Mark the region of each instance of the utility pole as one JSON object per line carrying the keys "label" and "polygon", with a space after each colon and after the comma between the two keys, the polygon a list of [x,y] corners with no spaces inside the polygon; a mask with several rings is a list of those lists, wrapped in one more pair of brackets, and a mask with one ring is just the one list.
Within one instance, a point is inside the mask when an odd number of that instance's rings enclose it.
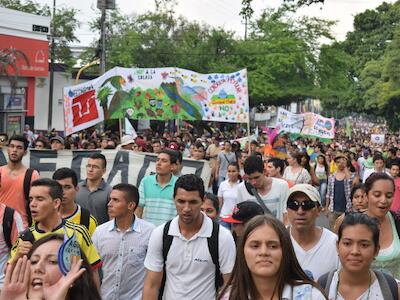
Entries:
{"label": "utility pole", "polygon": [[53,10],[51,32],[51,39],[50,60],[50,70],[49,89],[49,93],[48,114],[48,130],[52,130],[52,121],[53,103],[53,99],[54,79],[54,67],[55,45],[55,38],[54,40],[55,32],[55,27],[54,29],[55,24],[54,20],[55,16],[56,0],[53,0]]}
{"label": "utility pole", "polygon": [[106,70],[106,9],[115,9],[115,0],[98,0],[97,3],[97,8],[101,9],[101,17],[100,21],[101,31],[101,46],[100,65],[100,75],[104,74]]}

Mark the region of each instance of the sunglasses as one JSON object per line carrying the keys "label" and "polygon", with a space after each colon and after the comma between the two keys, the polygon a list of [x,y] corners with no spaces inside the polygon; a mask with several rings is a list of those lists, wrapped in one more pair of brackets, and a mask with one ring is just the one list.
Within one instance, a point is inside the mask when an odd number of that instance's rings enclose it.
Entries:
{"label": "sunglasses", "polygon": [[288,200],[287,203],[287,208],[297,211],[301,206],[303,211],[308,211],[316,207],[316,202],[315,202],[311,200],[307,200],[300,202],[296,200]]}

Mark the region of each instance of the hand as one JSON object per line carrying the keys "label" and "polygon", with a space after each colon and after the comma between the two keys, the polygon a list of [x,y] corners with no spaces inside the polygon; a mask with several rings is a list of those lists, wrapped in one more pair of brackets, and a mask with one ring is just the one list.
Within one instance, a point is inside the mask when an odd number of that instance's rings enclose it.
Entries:
{"label": "hand", "polygon": [[43,284],[43,291],[45,300],[65,300],[67,294],[69,289],[73,286],[73,283],[87,270],[84,268],[81,269],[82,263],[82,259],[78,259],[78,257],[72,257],[71,269],[66,276],[62,276],[54,285],[50,286],[48,282]]}
{"label": "hand", "polygon": [[7,300],[11,299],[18,300],[27,300],[27,293],[30,274],[30,262],[25,255],[23,258],[19,258],[15,264],[8,264],[6,271],[4,284],[2,290],[1,288],[0,300]]}
{"label": "hand", "polygon": [[32,243],[28,241],[19,240],[19,242],[17,248],[15,259],[22,258],[23,256],[27,256],[27,255],[32,247]]}

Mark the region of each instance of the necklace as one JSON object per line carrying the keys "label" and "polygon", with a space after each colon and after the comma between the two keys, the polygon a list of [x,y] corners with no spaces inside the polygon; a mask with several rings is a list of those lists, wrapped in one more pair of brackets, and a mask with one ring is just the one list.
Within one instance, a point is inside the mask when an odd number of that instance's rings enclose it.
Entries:
{"label": "necklace", "polygon": [[[371,275],[371,271],[369,271],[369,279],[368,288],[368,292],[366,300],[369,300],[370,296],[371,281],[372,279]],[[337,300],[337,299],[339,292],[340,276],[340,272],[339,270],[338,276],[338,280],[335,296],[335,298],[333,299]]]}

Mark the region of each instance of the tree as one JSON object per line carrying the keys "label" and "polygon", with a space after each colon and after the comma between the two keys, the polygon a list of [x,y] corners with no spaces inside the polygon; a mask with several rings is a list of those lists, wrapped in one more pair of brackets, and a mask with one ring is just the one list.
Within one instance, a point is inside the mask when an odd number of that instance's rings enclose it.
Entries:
{"label": "tree", "polygon": [[19,72],[18,63],[19,60],[23,60],[28,67],[30,65],[29,60],[25,53],[19,50],[6,48],[7,49],[0,49],[0,75],[4,76],[9,80],[11,88],[11,95],[13,96],[15,92],[18,85],[18,77]]}
{"label": "tree", "polygon": [[[75,35],[75,31],[78,27],[79,23],[76,17],[77,10],[68,8],[63,8],[59,9],[56,9],[56,13],[54,18],[52,18],[51,24],[51,28],[54,28],[54,36],[56,41],[55,58],[54,58],[56,62],[64,63],[71,67],[75,62],[69,46],[70,43],[79,41]],[[7,8],[44,16],[51,16],[51,8],[46,4],[43,5],[31,0],[0,0],[0,6]]]}

